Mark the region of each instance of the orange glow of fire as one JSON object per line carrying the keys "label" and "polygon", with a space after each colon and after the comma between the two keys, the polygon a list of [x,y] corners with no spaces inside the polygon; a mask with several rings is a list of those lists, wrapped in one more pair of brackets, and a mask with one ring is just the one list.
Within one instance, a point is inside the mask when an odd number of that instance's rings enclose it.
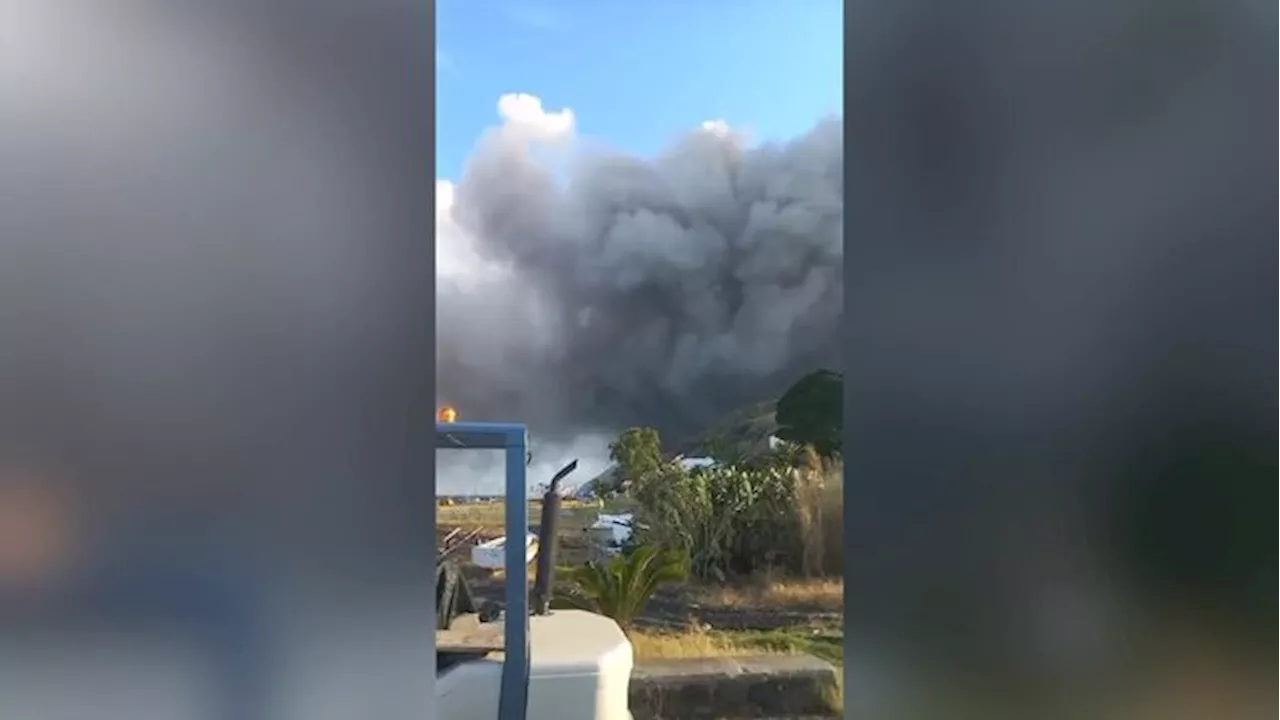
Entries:
{"label": "orange glow of fire", "polygon": [[445,405],[439,409],[438,416],[438,421],[444,423],[454,423],[457,419],[457,412],[455,408]]}

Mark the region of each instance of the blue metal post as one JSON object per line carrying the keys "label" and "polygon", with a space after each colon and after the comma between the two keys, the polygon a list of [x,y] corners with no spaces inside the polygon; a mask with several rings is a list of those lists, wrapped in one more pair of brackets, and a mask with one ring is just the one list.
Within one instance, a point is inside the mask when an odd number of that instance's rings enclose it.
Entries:
{"label": "blue metal post", "polygon": [[528,446],[526,427],[519,424],[461,422],[457,423],[436,423],[437,449],[504,449],[506,454],[506,544],[505,548],[506,600],[504,623],[504,654],[499,701],[499,720],[525,720],[527,709],[527,694],[530,668],[528,584],[525,540],[528,534],[527,507],[526,462]]}
{"label": "blue metal post", "polygon": [[522,720],[526,717],[530,658],[526,540],[528,532],[526,471],[527,439],[524,427],[520,426],[508,429],[506,447],[506,544],[505,548],[506,600],[504,623],[505,649],[499,710],[500,720]]}

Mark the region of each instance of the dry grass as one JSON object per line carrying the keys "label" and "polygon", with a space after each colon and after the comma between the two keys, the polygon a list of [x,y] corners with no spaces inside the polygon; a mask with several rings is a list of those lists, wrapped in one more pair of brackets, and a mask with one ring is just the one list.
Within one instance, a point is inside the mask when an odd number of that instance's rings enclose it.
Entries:
{"label": "dry grass", "polygon": [[753,582],[732,585],[699,587],[693,592],[699,601],[709,604],[732,607],[798,607],[819,609],[831,612],[840,612],[843,606],[843,580],[839,578],[824,578],[769,581],[766,577]]}
{"label": "dry grass", "polygon": [[839,576],[843,569],[843,469],[841,463],[821,460],[811,450],[806,453],[799,475],[796,491],[796,512],[802,540],[801,574],[807,577]]}
{"label": "dry grass", "polygon": [[[487,529],[501,529],[505,524],[505,503],[500,501],[446,505],[437,506],[437,525],[445,526],[483,527]],[[531,519],[541,517],[541,501],[531,501],[528,510]]]}
{"label": "dry grass", "polygon": [[[585,530],[596,521],[599,509],[596,505],[570,499],[562,505],[557,530],[559,541],[558,564],[584,564],[590,555]],[[437,506],[437,528],[442,534],[454,528],[472,529],[481,527],[484,539],[502,535],[505,527],[505,503],[499,500],[486,503],[471,503]],[[531,527],[541,522],[542,504],[539,500],[529,502],[528,521]]]}
{"label": "dry grass", "polygon": [[665,659],[808,653],[838,665],[842,664],[843,632],[837,628],[796,627],[786,629],[763,631],[723,631],[691,629],[683,631],[632,630],[628,635],[637,659]]}
{"label": "dry grass", "polygon": [[[505,525],[505,515],[506,505],[502,500],[488,502],[465,503],[450,505],[438,505],[436,509],[437,525],[441,527],[480,527],[490,530],[501,530]],[[596,506],[576,500],[561,501],[561,530],[582,529],[594,521],[599,510]],[[542,500],[533,500],[528,503],[528,523],[539,524],[542,511]]]}
{"label": "dry grass", "polygon": [[694,631],[681,633],[671,632],[655,632],[633,631],[629,636],[637,659],[674,659],[757,655],[762,653],[756,648],[734,642],[732,638],[723,635]]}
{"label": "dry grass", "polygon": [[[792,630],[760,632],[710,632],[695,630],[683,632],[657,632],[634,630],[628,635],[637,661],[646,660],[754,656],[772,654],[790,654],[807,653],[828,661],[838,668],[843,666],[842,635],[839,631],[798,628]],[[843,707],[843,673],[837,673],[836,686],[830,689],[826,702],[834,712]]]}

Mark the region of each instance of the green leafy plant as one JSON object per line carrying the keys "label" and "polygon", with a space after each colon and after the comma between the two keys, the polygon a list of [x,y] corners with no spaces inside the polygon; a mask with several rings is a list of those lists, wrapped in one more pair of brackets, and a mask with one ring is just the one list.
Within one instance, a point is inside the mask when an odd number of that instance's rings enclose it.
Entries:
{"label": "green leafy plant", "polygon": [[679,549],[689,557],[691,575],[699,580],[721,582],[730,578],[777,571],[808,576],[838,572],[842,561],[842,520],[841,468],[836,462],[825,467],[812,449],[797,446],[798,467],[782,461],[755,466],[717,466],[687,470],[672,464],[631,488],[635,505],[635,539],[642,544]]}
{"label": "green leafy plant", "polygon": [[557,594],[558,604],[597,612],[613,619],[626,631],[630,629],[646,603],[663,584],[683,581],[689,572],[686,557],[681,551],[663,549],[650,545],[641,545],[601,563],[592,563],[560,570],[564,585]]}
{"label": "green leafy plant", "polygon": [[756,569],[798,554],[798,548],[792,548],[798,535],[798,528],[794,521],[795,477],[790,470],[783,468],[745,468],[718,466],[685,470],[676,465],[636,486],[633,494],[638,504],[637,531],[640,542],[684,550],[689,555],[692,575],[703,580],[724,581],[729,575],[749,573]]}

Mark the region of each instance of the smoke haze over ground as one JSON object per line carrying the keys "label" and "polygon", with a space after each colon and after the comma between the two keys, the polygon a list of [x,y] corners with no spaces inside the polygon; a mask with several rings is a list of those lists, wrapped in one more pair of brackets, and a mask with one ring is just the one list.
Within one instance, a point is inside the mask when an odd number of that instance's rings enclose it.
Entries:
{"label": "smoke haze over ground", "polygon": [[[524,421],[545,448],[530,479],[541,481],[576,452],[603,454],[608,437],[623,427],[642,424],[657,427],[667,439],[680,439],[736,407],[775,395],[801,374],[822,364],[838,366],[836,337],[842,300],[843,126],[839,118],[820,119],[810,131],[783,144],[753,145],[748,137],[716,120],[690,130],[656,158],[639,158],[578,137],[571,109],[548,110],[532,95],[512,94],[498,100],[501,123],[482,134],[460,180],[437,182],[437,392],[467,419]],[[441,458],[440,490],[445,493],[466,464],[468,474],[490,464],[482,458]],[[579,482],[604,461],[585,457]]]}

